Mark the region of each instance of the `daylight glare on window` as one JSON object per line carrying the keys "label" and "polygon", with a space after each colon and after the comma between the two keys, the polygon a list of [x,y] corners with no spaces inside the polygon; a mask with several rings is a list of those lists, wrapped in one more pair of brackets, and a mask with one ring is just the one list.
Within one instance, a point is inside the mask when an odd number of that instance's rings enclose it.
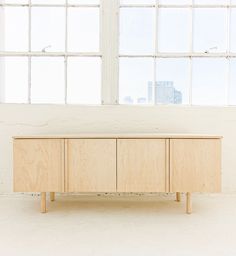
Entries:
{"label": "daylight glare on window", "polygon": [[113,0],[109,1],[100,0],[0,0],[0,103],[76,104],[143,104],[156,105],[160,104],[193,105],[236,105],[236,1],[222,0]]}
{"label": "daylight glare on window", "polygon": [[[215,105],[231,105],[236,103],[236,86],[234,77],[235,69],[234,57],[236,37],[235,29],[236,23],[236,8],[226,8],[230,2],[226,0],[204,1],[197,0],[192,7],[192,0],[160,0],[156,6],[154,1],[135,1],[123,0],[120,9],[120,46],[119,99],[120,104],[172,104]],[[178,8],[174,7],[179,4]]]}

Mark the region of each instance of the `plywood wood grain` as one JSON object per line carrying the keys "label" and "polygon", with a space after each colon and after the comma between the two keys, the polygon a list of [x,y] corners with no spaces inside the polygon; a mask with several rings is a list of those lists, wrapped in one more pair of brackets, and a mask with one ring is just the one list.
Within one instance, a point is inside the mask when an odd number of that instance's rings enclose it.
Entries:
{"label": "plywood wood grain", "polygon": [[221,192],[221,139],[170,139],[170,187],[172,192]]}
{"label": "plywood wood grain", "polygon": [[166,192],[166,139],[117,139],[117,188],[119,192]]}
{"label": "plywood wood grain", "polygon": [[13,141],[14,145],[14,191],[21,192],[64,192],[64,139],[18,139]]}
{"label": "plywood wood grain", "polygon": [[66,183],[66,190],[69,192],[116,192],[116,139],[69,139],[65,141],[67,142],[66,151],[66,156],[67,160],[66,167],[67,178]]}

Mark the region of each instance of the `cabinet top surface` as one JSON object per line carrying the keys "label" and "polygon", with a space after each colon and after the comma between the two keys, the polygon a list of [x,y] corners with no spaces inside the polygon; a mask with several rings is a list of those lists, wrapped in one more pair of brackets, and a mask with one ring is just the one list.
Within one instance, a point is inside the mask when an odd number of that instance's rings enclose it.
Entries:
{"label": "cabinet top surface", "polygon": [[213,139],[221,139],[223,136],[211,134],[191,134],[187,133],[183,134],[179,133],[174,134],[174,133],[166,134],[168,133],[79,133],[77,134],[55,134],[49,135],[51,134],[31,135],[23,135],[15,136],[12,138],[17,139],[51,139],[49,138],[56,139],[63,139],[90,138],[112,138],[116,139],[123,138],[176,138],[189,138],[208,139],[206,138]]}

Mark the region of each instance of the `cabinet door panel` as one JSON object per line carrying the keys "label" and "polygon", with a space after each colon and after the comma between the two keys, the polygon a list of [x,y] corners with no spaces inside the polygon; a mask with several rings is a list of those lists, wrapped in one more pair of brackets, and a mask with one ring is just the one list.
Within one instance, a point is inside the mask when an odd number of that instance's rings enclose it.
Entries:
{"label": "cabinet door panel", "polygon": [[220,192],[221,188],[221,139],[171,139],[170,146],[170,186],[172,192]]}
{"label": "cabinet door panel", "polygon": [[116,192],[116,139],[67,139],[67,181],[67,192]]}
{"label": "cabinet door panel", "polygon": [[14,139],[14,191],[19,192],[64,192],[64,139]]}
{"label": "cabinet door panel", "polygon": [[166,141],[165,139],[118,139],[117,144],[117,187],[119,192],[164,192],[168,190],[166,183],[167,176]]}

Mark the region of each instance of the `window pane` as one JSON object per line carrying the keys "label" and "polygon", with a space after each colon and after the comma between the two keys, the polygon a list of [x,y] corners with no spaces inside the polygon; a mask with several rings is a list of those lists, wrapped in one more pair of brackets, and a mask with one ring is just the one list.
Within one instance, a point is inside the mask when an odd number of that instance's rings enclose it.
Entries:
{"label": "window pane", "polygon": [[189,94],[190,72],[190,63],[189,59],[178,59],[164,58],[157,61],[157,81],[152,91],[150,90],[154,96],[154,100],[157,105],[157,103],[168,104],[189,104]]}
{"label": "window pane", "polygon": [[222,58],[219,59],[215,58],[205,59],[201,58],[197,58],[193,60],[193,75],[192,96],[192,100],[193,104],[200,105],[222,105],[226,104],[226,99],[227,77],[227,60]]}
{"label": "window pane", "polygon": [[190,50],[190,31],[191,27],[190,16],[190,10],[185,8],[180,9],[180,8],[176,9],[168,8],[168,9],[162,7],[159,11],[158,42],[158,50],[162,52],[186,52]]}
{"label": "window pane", "polygon": [[68,103],[79,104],[101,104],[101,58],[91,58],[73,57],[68,59],[68,84],[67,99]]}
{"label": "window pane", "polygon": [[29,1],[27,0],[1,0],[3,1],[0,0],[0,3],[3,2],[7,4],[28,4]]}
{"label": "window pane", "polygon": [[205,4],[210,5],[208,4],[212,5],[223,4],[228,4],[230,0],[195,0],[195,4]]}
{"label": "window pane", "polygon": [[122,5],[123,4],[135,4],[133,5],[138,4],[155,4],[156,2],[156,0],[120,0],[120,4]]}
{"label": "window pane", "polygon": [[27,103],[28,99],[28,58],[24,57],[1,57],[0,60],[0,96],[1,102],[8,103]]}
{"label": "window pane", "polygon": [[56,51],[65,51],[65,12],[64,8],[58,8],[50,7],[46,8],[40,7],[38,8],[32,7],[32,51],[45,51],[49,52]]}
{"label": "window pane", "polygon": [[236,59],[232,58],[230,61],[230,79],[229,96],[229,104],[232,105],[236,105]]}
{"label": "window pane", "polygon": [[94,52],[99,52],[99,8],[69,8],[68,15],[68,51],[85,52],[93,51]]}
{"label": "window pane", "polygon": [[194,46],[194,51],[199,52],[225,52],[227,45],[227,9],[220,9],[216,8],[214,9],[194,9],[194,34],[193,38]]}
{"label": "window pane", "polygon": [[65,4],[66,1],[64,0],[31,0],[31,3],[34,4],[49,4],[47,5],[54,4]]}
{"label": "window pane", "polygon": [[168,4],[166,5],[171,4],[178,5],[187,4],[191,4],[192,2],[192,0],[159,0],[159,4]]}
{"label": "window pane", "polygon": [[68,3],[71,4],[99,4],[100,2],[100,0],[68,0]]}
{"label": "window pane", "polygon": [[120,82],[119,91],[119,102],[122,104],[139,104],[152,103],[148,100],[149,92],[149,87],[153,80],[154,76],[154,60],[151,58],[120,58],[120,67],[119,71],[120,75],[119,82]]}
{"label": "window pane", "polygon": [[0,29],[4,29],[4,31],[0,31],[0,33],[5,35],[4,38],[5,47],[0,50],[11,51],[28,51],[28,8],[22,7],[5,7],[4,10],[5,19],[4,17],[5,25],[4,23],[5,27],[0,25]]}
{"label": "window pane", "polygon": [[[5,31],[4,20],[4,8],[2,7],[0,7],[0,35],[2,35],[5,33],[4,29]],[[3,37],[0,37],[0,51],[3,51],[4,49],[5,42]],[[1,0],[0,0],[0,4],[1,2]]]}
{"label": "window pane", "polygon": [[155,8],[121,8],[120,11],[120,52],[123,54],[132,54],[136,53],[141,54],[150,54],[154,53],[154,49],[155,41],[154,37],[155,33],[154,34],[155,16]]}
{"label": "window pane", "polygon": [[230,51],[232,52],[236,52],[236,9],[234,8],[232,8],[231,11],[231,29],[230,34],[231,32],[230,37],[231,38],[230,47],[231,48]]}
{"label": "window pane", "polygon": [[65,88],[64,81],[64,59],[56,57],[52,58],[46,57],[36,57],[32,58],[31,89],[31,99],[32,103],[64,103],[64,92]]}

